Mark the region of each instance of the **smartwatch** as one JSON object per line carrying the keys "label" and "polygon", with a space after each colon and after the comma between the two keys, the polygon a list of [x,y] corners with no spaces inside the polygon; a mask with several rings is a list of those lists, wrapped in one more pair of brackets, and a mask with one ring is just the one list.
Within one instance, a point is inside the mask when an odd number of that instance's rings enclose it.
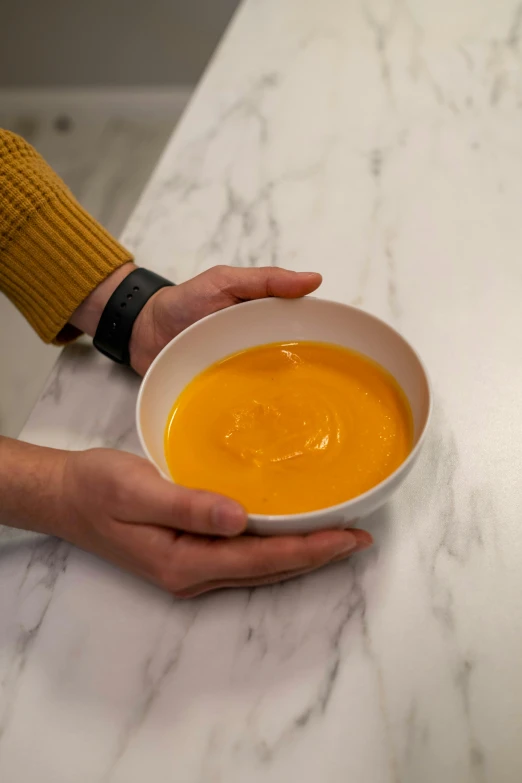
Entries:
{"label": "smartwatch", "polygon": [[138,268],[125,277],[109,299],[101,315],[93,342],[96,349],[109,358],[120,364],[130,365],[129,344],[135,320],[148,300],[161,288],[175,285],[172,282],[145,268]]}

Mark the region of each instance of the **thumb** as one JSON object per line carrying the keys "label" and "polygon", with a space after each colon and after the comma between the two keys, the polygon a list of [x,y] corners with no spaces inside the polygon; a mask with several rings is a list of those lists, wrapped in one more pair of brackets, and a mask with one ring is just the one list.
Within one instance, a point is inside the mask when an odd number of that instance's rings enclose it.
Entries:
{"label": "thumb", "polygon": [[242,533],[246,529],[247,514],[244,508],[237,502],[221,495],[201,490],[190,489],[177,485],[162,477],[156,469],[144,460],[140,460],[141,465],[135,465],[133,470],[121,479],[126,483],[125,494],[125,508],[120,511],[120,515],[125,517],[124,521],[139,523],[149,523],[205,535],[232,536]]}
{"label": "thumb", "polygon": [[228,267],[214,267],[201,275],[202,279],[206,274],[209,280],[221,291],[241,300],[248,300],[268,297],[299,298],[311,293],[319,287],[322,281],[321,275],[313,272],[308,273],[298,272],[276,267],[258,267],[250,268]]}

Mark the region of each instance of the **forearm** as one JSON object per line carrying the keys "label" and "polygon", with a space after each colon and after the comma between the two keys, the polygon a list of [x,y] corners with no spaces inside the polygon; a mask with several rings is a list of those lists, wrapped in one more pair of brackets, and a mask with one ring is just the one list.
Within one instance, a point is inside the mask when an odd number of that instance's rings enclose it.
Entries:
{"label": "forearm", "polygon": [[0,523],[14,527],[49,534],[59,534],[59,522],[63,515],[62,506],[62,488],[63,474],[67,452],[54,449],[40,447],[0,436]]}
{"label": "forearm", "polygon": [[133,257],[96,220],[86,213],[61,180],[30,145],[16,135],[0,129],[0,288],[14,303],[45,342],[65,343],[79,334],[69,321],[73,314],[96,287]]}

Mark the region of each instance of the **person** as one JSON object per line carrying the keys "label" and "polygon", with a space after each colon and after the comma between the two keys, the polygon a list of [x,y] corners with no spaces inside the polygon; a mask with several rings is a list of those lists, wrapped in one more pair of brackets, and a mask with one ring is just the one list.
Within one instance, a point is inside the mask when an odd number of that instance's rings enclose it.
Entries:
{"label": "person", "polygon": [[[0,524],[57,536],[153,582],[181,597],[191,597],[219,587],[261,585],[281,581],[343,558],[372,544],[370,534],[360,530],[330,530],[305,535],[261,538],[244,534],[247,518],[245,510],[232,499],[175,485],[163,478],[147,460],[132,454],[108,449],[69,451],[40,447],[1,436],[0,441]],[[0,129],[0,288],[15,304],[43,341],[64,345],[83,333],[96,336],[107,308],[129,276],[137,273],[131,254],[85,212],[60,179],[31,146],[15,134]],[[162,348],[181,331],[204,316],[243,301],[266,297],[301,297],[317,289],[322,279],[315,273],[298,273],[277,268],[237,268],[216,267],[176,286],[163,283],[144,304],[132,323],[126,346],[128,363],[142,376]]]}

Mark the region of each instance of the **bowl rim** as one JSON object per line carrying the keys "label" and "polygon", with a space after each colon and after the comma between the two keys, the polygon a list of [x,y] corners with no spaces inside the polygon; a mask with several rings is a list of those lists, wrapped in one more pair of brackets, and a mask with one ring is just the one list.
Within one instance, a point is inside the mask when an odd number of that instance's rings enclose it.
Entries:
{"label": "bowl rim", "polygon": [[[370,499],[377,492],[385,491],[388,485],[392,484],[415,460],[424,442],[433,412],[433,398],[432,385],[428,371],[419,353],[409,341],[394,327],[387,322],[365,309],[346,303],[315,296],[309,295],[296,299],[265,298],[245,301],[232,306],[234,308],[263,306],[275,299],[286,302],[312,300],[362,313],[371,320],[386,328],[407,345],[412,352],[420,367],[425,380],[428,398],[428,407],[427,414],[416,444],[402,463],[387,477],[365,492],[338,504],[319,508],[312,511],[290,514],[260,514],[248,513],[248,520],[256,523],[285,522],[305,523],[321,515],[333,515],[337,512],[345,512],[349,508]],[[176,485],[171,476],[167,476],[158,466],[150,454],[141,429],[140,414],[142,400],[146,386],[155,367],[170,347],[188,333],[198,328],[203,323],[213,319],[231,308],[223,308],[204,317],[184,329],[164,346],[149,366],[141,382],[136,403],[136,425],[140,444],[147,459],[165,479]],[[264,343],[255,343],[251,348]]]}

